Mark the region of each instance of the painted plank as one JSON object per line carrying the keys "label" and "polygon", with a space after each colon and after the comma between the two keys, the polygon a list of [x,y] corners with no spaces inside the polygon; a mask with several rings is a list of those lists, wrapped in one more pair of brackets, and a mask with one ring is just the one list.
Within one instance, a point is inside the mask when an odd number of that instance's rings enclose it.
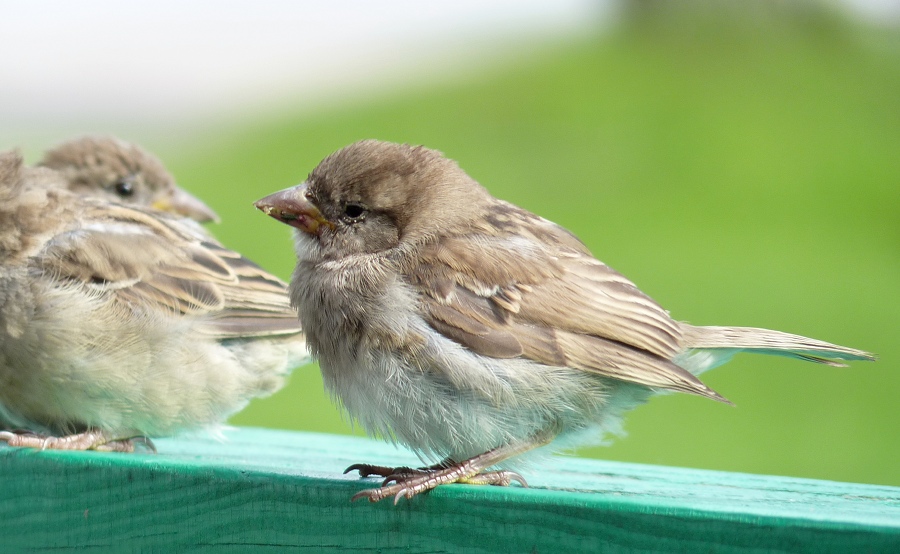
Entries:
{"label": "painted plank", "polygon": [[92,552],[115,550],[162,551],[260,552],[280,548],[314,552],[337,550],[348,552],[703,552],[900,552],[900,488],[553,457],[541,471],[526,472],[531,488],[452,485],[398,504],[349,502],[352,494],[377,482],[340,474],[345,467],[358,461],[407,466],[419,462],[413,455],[382,443],[354,437],[254,429],[234,429],[221,441],[206,438],[158,440],[159,455],[37,451],[0,447],[0,551],[74,550]]}

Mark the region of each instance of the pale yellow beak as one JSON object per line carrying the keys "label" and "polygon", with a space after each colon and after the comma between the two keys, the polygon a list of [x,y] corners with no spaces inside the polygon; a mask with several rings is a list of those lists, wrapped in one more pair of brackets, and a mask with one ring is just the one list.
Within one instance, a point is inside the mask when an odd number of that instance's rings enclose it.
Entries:
{"label": "pale yellow beak", "polygon": [[156,209],[178,214],[200,222],[208,222],[210,221],[218,223],[220,220],[217,214],[202,201],[180,188],[176,187],[174,194],[169,195],[156,199],[151,206]]}

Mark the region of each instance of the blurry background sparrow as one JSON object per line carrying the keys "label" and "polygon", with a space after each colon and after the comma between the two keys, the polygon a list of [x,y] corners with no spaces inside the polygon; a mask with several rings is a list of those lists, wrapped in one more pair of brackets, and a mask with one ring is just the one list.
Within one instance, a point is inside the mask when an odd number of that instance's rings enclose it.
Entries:
{"label": "blurry background sparrow", "polygon": [[65,181],[69,190],[122,202],[173,212],[200,222],[218,221],[217,214],[204,203],[177,186],[174,178],[158,158],[138,145],[110,136],[86,136],[67,141],[47,151],[38,165],[56,170]]}
{"label": "blurry background sparrow", "polygon": [[[61,174],[49,168],[26,168],[17,152],[0,154],[0,420],[23,431],[0,431],[0,438],[15,446],[69,449],[133,450],[133,437],[164,436],[191,429],[214,428],[256,396],[267,395],[280,388],[291,369],[305,360],[307,352],[295,311],[290,308],[285,284],[237,253],[222,247],[193,221],[148,208],[109,202],[102,193],[87,194],[91,184],[79,180],[79,193],[71,192]],[[139,164],[128,166],[135,158],[118,158],[143,187],[165,171],[135,150]],[[83,164],[74,163],[66,169],[89,168],[101,173],[108,148],[95,156],[84,150]]]}
{"label": "blurry background sparrow", "polygon": [[781,355],[841,367],[843,360],[872,360],[872,354],[800,336],[758,328],[696,326],[677,321],[624,277],[596,259],[576,237],[562,227],[492,196],[453,162],[431,149],[370,140],[353,144],[322,160],[304,183],[259,200],[255,205],[267,214],[295,228],[298,261],[291,283],[291,295],[329,390],[368,432],[405,445],[436,465],[416,470],[359,464],[348,468],[386,477],[382,487],[361,492],[355,498],[409,497],[441,484],[455,482],[506,484],[522,477],[507,470],[509,458],[547,444],[559,449],[597,439],[604,430],[616,429],[624,412],[643,402],[657,391],[675,390],[728,402],[695,376],[744,351]]}

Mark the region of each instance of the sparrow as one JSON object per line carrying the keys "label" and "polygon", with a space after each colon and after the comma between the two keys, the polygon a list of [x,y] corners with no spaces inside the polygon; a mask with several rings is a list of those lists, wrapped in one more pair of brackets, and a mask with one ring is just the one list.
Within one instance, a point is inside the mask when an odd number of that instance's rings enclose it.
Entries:
{"label": "sparrow", "polygon": [[176,181],[158,158],[138,145],[111,136],[85,136],[64,142],[47,151],[37,165],[55,170],[62,176],[68,189],[80,193],[103,197],[111,201],[148,207],[178,214],[200,222],[219,221],[217,214],[203,202],[176,185]]}
{"label": "sparrow", "polygon": [[281,387],[290,371],[309,357],[299,322],[289,300],[286,284],[212,238],[195,221],[147,207],[110,202],[104,194],[73,193],[60,173],[45,167],[25,167],[18,152],[0,153],[0,418],[17,431],[0,431],[0,439],[11,445],[39,448],[131,451],[142,443],[153,449],[150,439],[190,430],[214,430],[255,397],[268,395]]}
{"label": "sparrow", "polygon": [[302,183],[255,202],[264,213],[295,228],[297,263],[290,285],[291,296],[328,390],[368,433],[404,445],[434,465],[418,468],[393,468],[357,463],[346,470],[385,477],[381,487],[365,490],[352,497],[375,501],[394,496],[394,502],[447,483],[497,484],[525,483],[512,458],[549,444],[552,449],[570,448],[617,429],[624,413],[660,391],[678,391],[728,402],[696,376],[743,351],[782,355],[839,367],[847,360],[873,360],[867,352],[778,331],[744,327],[697,326],[677,321],[633,283],[596,258],[575,235],[554,223],[495,197],[438,150],[367,139],[350,145],[326,157]]}

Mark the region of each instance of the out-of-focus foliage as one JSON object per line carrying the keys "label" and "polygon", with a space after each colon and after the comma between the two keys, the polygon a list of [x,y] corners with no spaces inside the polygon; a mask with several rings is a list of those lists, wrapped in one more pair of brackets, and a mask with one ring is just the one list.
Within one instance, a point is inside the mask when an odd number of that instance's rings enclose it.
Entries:
{"label": "out-of-focus foliage", "polygon": [[[301,181],[323,156],[355,140],[370,137],[429,145],[446,153],[495,194],[570,228],[603,260],[625,274],[679,318],[697,324],[763,325],[877,352],[881,361],[837,369],[778,358],[746,355],[704,376],[708,383],[737,404],[736,408],[684,395],[668,395],[634,411],[625,424],[630,436],[607,447],[584,448],[579,454],[622,460],[900,485],[897,399],[900,395],[900,48],[897,30],[860,28],[826,11],[782,3],[759,8],[700,9],[679,11],[652,3],[634,3],[619,26],[576,44],[549,48],[541,57],[510,61],[509,69],[449,86],[419,88],[320,113],[254,118],[220,131],[190,148],[163,154],[182,184],[208,200],[225,222],[213,229],[225,242],[287,279],[294,263],[289,230],[252,209],[252,200]],[[232,420],[234,424],[344,432],[351,429],[325,394],[315,365],[297,369],[288,388],[271,398],[257,401]]]}

